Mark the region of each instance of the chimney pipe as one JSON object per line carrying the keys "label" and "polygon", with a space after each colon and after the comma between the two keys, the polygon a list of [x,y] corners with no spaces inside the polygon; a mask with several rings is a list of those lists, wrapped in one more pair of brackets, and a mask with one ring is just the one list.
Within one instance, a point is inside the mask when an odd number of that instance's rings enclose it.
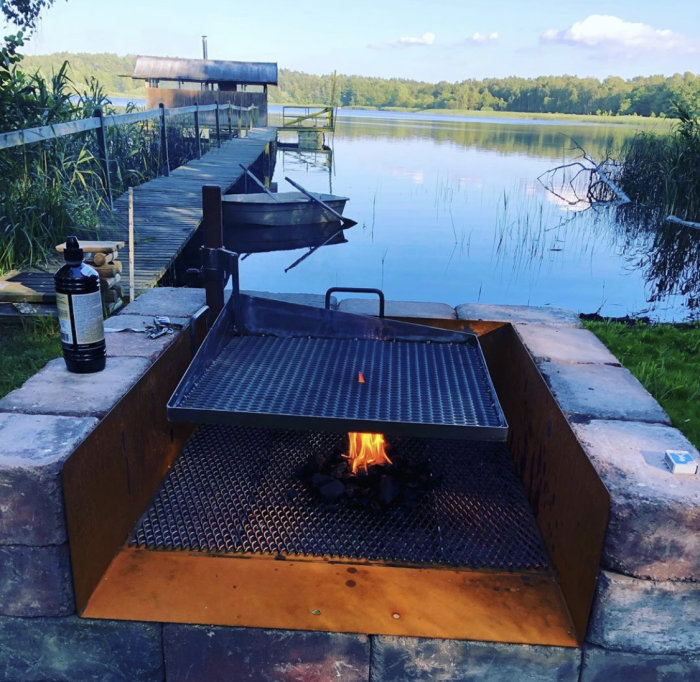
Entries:
{"label": "chimney pipe", "polygon": [[203,59],[206,60],[208,59],[207,36],[205,35],[204,35],[202,37],[202,43]]}

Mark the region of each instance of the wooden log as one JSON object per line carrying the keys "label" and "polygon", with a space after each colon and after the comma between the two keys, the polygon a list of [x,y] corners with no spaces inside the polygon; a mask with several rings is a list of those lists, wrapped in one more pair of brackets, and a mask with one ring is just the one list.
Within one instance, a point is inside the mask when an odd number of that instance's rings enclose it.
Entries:
{"label": "wooden log", "polygon": [[110,278],[122,272],[122,265],[121,261],[114,261],[104,265],[94,267],[97,271],[101,278]]}
{"label": "wooden log", "polygon": [[96,266],[101,266],[112,262],[116,258],[118,257],[116,250],[115,252],[109,253],[98,252],[93,255],[92,263]]}

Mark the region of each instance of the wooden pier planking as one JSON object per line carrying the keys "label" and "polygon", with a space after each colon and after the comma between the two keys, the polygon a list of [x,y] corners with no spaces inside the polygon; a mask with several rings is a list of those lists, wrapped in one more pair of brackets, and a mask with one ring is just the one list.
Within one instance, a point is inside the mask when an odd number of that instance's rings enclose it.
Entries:
{"label": "wooden pier planking", "polygon": [[[202,218],[202,186],[209,184],[220,185],[224,192],[239,180],[243,174],[240,163],[247,167],[255,163],[264,152],[267,145],[276,139],[276,128],[257,128],[248,132],[247,136],[222,142],[221,147],[212,149],[199,160],[194,160],[171,171],[170,176],[156,178],[133,189],[134,205],[134,277],[136,295],[155,285],[169,268],[199,225]],[[103,224],[102,232],[105,238],[118,239],[128,243],[128,192],[115,200],[110,222]],[[127,253],[123,251],[119,258],[123,264],[120,283],[126,297],[129,285],[129,266]]]}

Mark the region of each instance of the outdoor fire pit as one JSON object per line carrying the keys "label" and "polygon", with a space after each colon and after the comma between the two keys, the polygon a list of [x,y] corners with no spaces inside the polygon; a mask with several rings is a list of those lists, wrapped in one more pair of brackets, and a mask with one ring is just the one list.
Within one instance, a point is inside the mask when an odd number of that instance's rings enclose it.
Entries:
{"label": "outdoor fire pit", "polygon": [[[145,451],[135,458],[144,467],[151,457],[171,463],[150,503],[122,514],[137,520],[120,548],[105,548],[94,562],[79,539],[72,545],[80,613],[86,617],[466,639],[576,647],[586,632],[610,500],[529,355],[509,325],[476,324],[480,337],[463,322],[420,325],[240,295],[236,256],[210,246],[205,252],[215,311],[226,275],[232,276],[233,291],[166,405],[172,430],[199,424],[177,457]],[[104,507],[100,490],[82,485],[82,466],[91,461],[80,453],[66,472],[70,519],[81,519],[75,509]],[[169,367],[165,357],[153,371],[165,377]],[[118,455],[110,465],[116,471],[122,465]],[[100,478],[103,487],[115,478]]]}

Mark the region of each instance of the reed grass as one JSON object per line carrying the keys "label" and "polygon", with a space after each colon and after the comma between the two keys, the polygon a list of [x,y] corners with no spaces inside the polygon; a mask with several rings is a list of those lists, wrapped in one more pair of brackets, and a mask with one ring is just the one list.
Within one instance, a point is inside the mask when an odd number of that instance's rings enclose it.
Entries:
{"label": "reed grass", "polygon": [[700,120],[697,115],[686,108],[678,106],[678,117],[670,134],[660,134],[646,131],[637,133],[624,148],[619,168],[618,183],[634,203],[645,205],[666,215],[674,215],[683,220],[700,221]]}
{"label": "reed grass", "polygon": [[[106,200],[105,182],[95,133],[88,132],[0,151],[0,274],[27,265],[42,265],[55,255],[54,246],[64,241],[67,234],[74,233],[84,239],[100,239],[101,225],[110,221]],[[102,86],[94,77],[77,87],[68,76],[68,61],[48,79],[39,73],[27,74],[21,70],[22,56],[16,52],[22,41],[6,39],[0,55],[0,131],[16,130],[89,117],[100,107],[107,114],[115,112]],[[133,124],[107,128],[107,144],[113,195],[117,196],[129,188],[163,174],[159,122],[145,121]],[[197,150],[191,120],[170,119],[167,130],[170,167],[176,167],[195,157]],[[207,142],[203,140],[203,153],[207,148]]]}

